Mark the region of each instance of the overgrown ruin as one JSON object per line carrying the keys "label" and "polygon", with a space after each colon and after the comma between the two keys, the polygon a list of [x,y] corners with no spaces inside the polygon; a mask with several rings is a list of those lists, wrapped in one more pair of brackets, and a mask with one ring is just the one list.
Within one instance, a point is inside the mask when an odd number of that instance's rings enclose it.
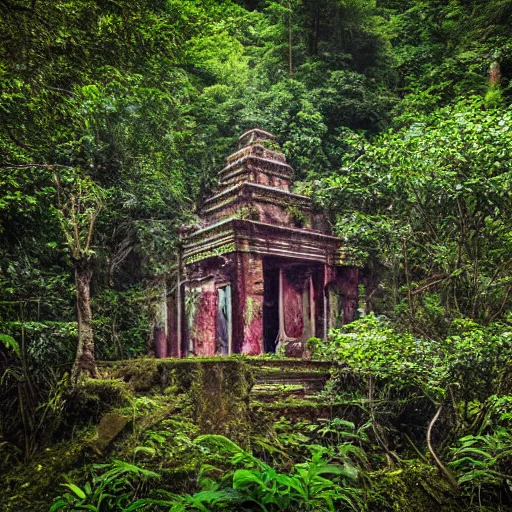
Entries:
{"label": "overgrown ruin", "polygon": [[314,208],[311,198],[290,192],[293,171],[282,152],[278,151],[274,136],[260,129],[252,129],[239,138],[239,149],[227,158],[227,164],[220,172],[220,184],[214,195],[205,201],[200,213],[200,225],[183,228],[176,300],[170,301],[168,334],[156,333],[156,357],[212,356],[239,353],[250,355],[283,351],[287,356],[300,357],[306,354],[306,341],[312,337],[324,338],[329,328],[352,322],[357,312],[359,270],[354,260],[343,247],[342,241],[331,233],[324,213]]}

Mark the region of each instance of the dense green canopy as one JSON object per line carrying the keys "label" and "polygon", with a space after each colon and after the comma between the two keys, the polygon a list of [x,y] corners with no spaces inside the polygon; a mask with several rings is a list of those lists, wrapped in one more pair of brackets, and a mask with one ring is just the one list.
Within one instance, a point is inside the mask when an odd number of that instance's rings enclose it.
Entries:
{"label": "dense green canopy", "polygon": [[[275,133],[296,170],[297,189],[311,193],[330,209],[340,234],[365,255],[370,266],[383,265],[394,278],[393,306],[405,297],[401,285],[412,286],[421,307],[423,292],[439,294],[449,316],[463,314],[485,322],[505,312],[507,246],[510,169],[507,152],[510,142],[510,79],[512,67],[510,36],[511,6],[507,0],[484,2],[331,0],[266,2],[197,2],[176,0],[143,2],[82,0],[69,2],[0,2],[2,14],[0,141],[2,242],[0,250],[2,320],[73,322],[74,313],[69,240],[65,237],[66,207],[57,199],[56,180],[67,198],[79,180],[90,203],[83,208],[82,236],[86,236],[91,209],[99,209],[90,250],[95,256],[93,284],[96,321],[112,322],[112,303],[133,301],[158,275],[172,273],[177,226],[188,219],[215,182],[216,172],[239,132],[258,125]],[[405,243],[410,266],[405,272],[401,246]],[[90,200],[94,190],[101,191],[101,205]],[[142,332],[139,344],[126,350],[145,351]],[[481,263],[475,276],[471,270],[476,258]],[[492,276],[497,260],[505,267]],[[433,266],[423,267],[434,251]],[[481,291],[492,285],[492,298]],[[450,240],[437,240],[439,231]],[[456,290],[454,282],[468,280]],[[457,243],[453,229],[462,234]]]}

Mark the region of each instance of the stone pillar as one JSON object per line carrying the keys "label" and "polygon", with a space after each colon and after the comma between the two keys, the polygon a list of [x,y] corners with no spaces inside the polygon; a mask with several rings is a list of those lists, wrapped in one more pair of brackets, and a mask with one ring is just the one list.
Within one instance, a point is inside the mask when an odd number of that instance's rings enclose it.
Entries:
{"label": "stone pillar", "polygon": [[264,291],[263,266],[263,260],[260,255],[249,253],[241,253],[238,258],[237,274],[238,310],[236,317],[235,322],[240,322],[242,326],[238,333],[239,337],[237,351],[249,355],[258,355],[264,352],[263,341],[263,313]]}
{"label": "stone pillar", "polygon": [[185,312],[187,320],[189,347],[190,352],[197,356],[214,356],[216,352],[215,347],[216,329],[217,296],[214,278],[202,280],[200,285],[185,288],[186,305]]}
{"label": "stone pillar", "polygon": [[343,304],[343,323],[345,324],[350,323],[357,318],[358,298],[359,272],[359,268],[355,267],[346,267],[342,270],[340,279],[342,284],[341,287],[344,299]]}
{"label": "stone pillar", "polygon": [[167,324],[168,320],[167,313],[167,295],[166,280],[164,275],[159,277],[154,289],[156,296],[153,301],[152,307],[153,321],[153,340],[155,356],[158,358],[164,358],[168,356],[167,347]]}
{"label": "stone pillar", "polygon": [[178,340],[178,315],[177,311],[176,300],[172,295],[167,298],[167,357],[180,357],[180,352]]}

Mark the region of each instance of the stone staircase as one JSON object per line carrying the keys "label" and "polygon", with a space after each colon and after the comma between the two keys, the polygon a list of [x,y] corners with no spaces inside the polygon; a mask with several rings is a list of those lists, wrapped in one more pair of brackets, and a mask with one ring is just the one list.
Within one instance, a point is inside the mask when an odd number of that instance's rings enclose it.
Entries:
{"label": "stone staircase", "polygon": [[331,365],[327,362],[322,362],[292,359],[257,359],[249,361],[256,377],[256,381],[250,393],[250,401],[253,412],[274,412],[288,416],[304,416],[317,415],[322,408],[322,398],[320,394],[329,378]]}
{"label": "stone staircase", "polygon": [[[244,414],[248,413],[252,421],[274,421],[284,416],[292,421],[327,419],[340,416],[355,421],[361,414],[361,405],[323,392],[330,377],[333,364],[329,362],[261,357],[218,358],[160,359],[151,358],[99,363],[98,367],[102,380],[122,381],[136,395],[154,393],[179,397],[183,395],[192,397],[198,421],[205,424],[204,432],[217,432],[211,425],[238,424]],[[343,387],[348,390],[355,389],[354,377],[348,372]]]}

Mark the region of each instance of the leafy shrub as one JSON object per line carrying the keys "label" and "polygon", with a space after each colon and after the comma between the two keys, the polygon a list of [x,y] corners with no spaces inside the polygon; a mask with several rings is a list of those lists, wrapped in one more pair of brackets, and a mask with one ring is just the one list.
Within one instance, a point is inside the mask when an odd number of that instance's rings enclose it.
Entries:
{"label": "leafy shrub", "polygon": [[473,500],[477,498],[481,506],[483,500],[492,505],[494,498],[501,488],[508,485],[512,476],[510,470],[512,466],[512,396],[508,395],[502,397],[492,396],[485,402],[485,409],[479,409],[478,412],[485,411],[485,418],[476,434],[467,435],[458,439],[456,446],[450,448],[452,461],[448,464],[456,473],[463,492]]}
{"label": "leafy shrub", "polygon": [[20,350],[19,345],[12,336],[11,336],[4,334],[0,334],[0,344],[4,346],[8,351],[10,351],[19,356],[20,354]]}
{"label": "leafy shrub", "polygon": [[358,321],[331,332],[327,341],[311,340],[316,358],[330,360],[348,365],[353,371],[365,375],[373,375],[381,380],[392,379],[394,387],[406,386],[418,388],[435,403],[442,401],[450,390],[466,402],[477,399],[483,401],[495,392],[503,392],[506,387],[512,361],[512,330],[505,325],[495,324],[485,327],[469,321],[459,320],[453,322],[451,328],[452,335],[440,341],[419,337],[409,333],[397,331],[388,319],[371,314]]}
{"label": "leafy shrub", "polygon": [[[341,363],[333,375],[332,393],[342,393],[345,372],[353,372],[361,376],[360,391],[366,395],[367,411],[375,438],[387,454],[400,461],[393,445],[402,444],[404,437],[418,455],[425,459],[419,448],[427,450],[426,431],[436,409],[439,413],[443,407],[445,418],[441,419],[442,430],[434,435],[443,441],[438,449],[438,457],[447,460],[447,465],[455,474],[464,494],[473,501],[477,495],[479,500],[491,502],[498,488],[504,489],[512,460],[512,437],[510,433],[512,414],[512,399],[510,395],[510,379],[512,363],[511,328],[505,324],[480,325],[460,318],[452,323],[448,337],[439,341],[426,339],[397,331],[387,319],[370,315],[339,330],[332,331],[327,341],[309,340],[315,347],[314,356]],[[432,443],[427,448],[432,453]]]}
{"label": "leafy shrub", "polygon": [[41,368],[61,365],[65,365],[73,361],[77,341],[77,322],[17,322],[4,322],[0,325],[0,329],[7,335],[19,341],[24,337],[27,349],[27,354],[30,363]]}
{"label": "leafy shrub", "polygon": [[104,360],[124,359],[146,355],[150,336],[150,319],[147,292],[138,286],[125,291],[117,291],[110,289],[104,290],[95,297],[93,302],[96,358]]}
{"label": "leafy shrub", "polygon": [[[360,510],[363,506],[359,489],[353,487],[358,477],[358,470],[348,461],[344,464],[330,464],[326,457],[327,451],[321,447],[315,446],[310,447],[312,452],[311,458],[305,462],[293,465],[288,473],[281,473],[243,449],[223,436],[209,435],[199,437],[195,442],[202,446],[215,450],[213,451],[232,455],[229,462],[235,467],[241,464],[243,468],[229,470],[225,473],[217,468],[207,465],[203,467],[201,480],[202,490],[194,495],[174,496],[171,502],[171,511],[176,512],[190,510],[217,510],[224,509],[228,506],[246,510],[279,511],[299,510],[310,511],[336,511],[335,504],[346,506],[354,510]],[[219,481],[206,476],[213,473],[223,474]]]}
{"label": "leafy shrub", "polygon": [[60,512],[80,510],[88,510],[96,512],[122,511],[126,512],[140,509],[147,506],[147,500],[137,498],[148,480],[161,478],[158,474],[135,465],[116,460],[109,464],[101,464],[93,466],[91,474],[91,481],[86,482],[82,487],[70,482],[61,485],[68,491],[56,498],[49,512]]}

